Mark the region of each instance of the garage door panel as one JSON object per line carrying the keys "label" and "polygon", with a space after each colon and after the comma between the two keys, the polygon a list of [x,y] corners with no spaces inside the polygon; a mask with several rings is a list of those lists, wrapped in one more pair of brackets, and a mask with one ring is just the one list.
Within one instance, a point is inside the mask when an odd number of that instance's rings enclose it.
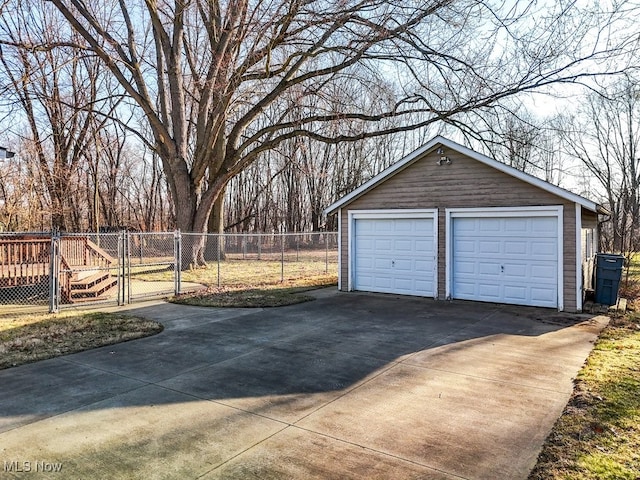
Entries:
{"label": "garage door panel", "polygon": [[382,253],[391,254],[393,251],[393,241],[387,238],[376,238],[374,242],[374,250],[377,254]]}
{"label": "garage door panel", "polygon": [[395,277],[393,283],[393,285],[397,291],[406,291],[411,290],[413,286],[413,282],[412,279],[406,278],[401,278]]}
{"label": "garage door panel", "polygon": [[530,266],[526,263],[522,262],[512,263],[505,261],[500,266],[500,275],[503,275],[505,279],[510,279],[520,281],[526,280],[529,276]]}
{"label": "garage door panel", "polygon": [[493,240],[482,240],[478,242],[477,253],[482,254],[497,254],[501,253],[501,243],[497,241]]}
{"label": "garage door panel", "polygon": [[541,236],[546,236],[555,238],[557,235],[557,217],[546,217],[537,219],[535,223],[535,231],[531,232]]}
{"label": "garage door panel", "polygon": [[374,258],[370,256],[361,256],[356,259],[356,267],[359,271],[363,271],[368,269],[372,269],[374,266]]}
{"label": "garage door panel", "polygon": [[434,285],[433,281],[423,280],[416,280],[415,284],[415,288],[420,291],[433,291],[434,289]]}
{"label": "garage door panel", "polygon": [[556,296],[557,294],[555,289],[546,287],[531,287],[531,298],[533,302],[540,303],[552,302],[556,301]]}
{"label": "garage door panel", "polygon": [[490,301],[498,301],[501,297],[500,287],[494,284],[483,283],[479,283],[477,290],[477,295]]}
{"label": "garage door panel", "polygon": [[407,239],[403,239],[399,240],[394,240],[393,245],[394,253],[401,255],[405,254],[411,254],[414,249],[414,241]]}
{"label": "garage door panel", "polygon": [[373,286],[376,288],[386,290],[391,289],[392,285],[393,287],[393,282],[391,278],[387,277],[382,277],[376,276],[375,278],[374,276]]}
{"label": "garage door panel", "polygon": [[508,221],[502,221],[504,228],[504,232],[510,235],[526,234],[529,233],[529,223],[527,219],[523,218],[515,218]]}
{"label": "garage door panel", "polygon": [[522,286],[516,286],[508,285],[504,287],[504,294],[505,298],[510,299],[514,301],[518,301],[522,299],[527,297],[527,288]]}
{"label": "garage door panel", "polygon": [[433,261],[416,259],[415,262],[415,271],[425,273],[431,274],[432,275],[435,269],[435,266]]}
{"label": "garage door panel", "polygon": [[535,217],[476,218],[462,217],[452,219],[453,248],[452,293],[453,298],[553,307],[557,307],[558,287],[558,260],[557,217]]}
{"label": "garage door panel", "polygon": [[371,222],[362,222],[358,227],[358,234],[363,236],[363,240],[366,235],[370,235],[374,233],[375,231],[375,227],[376,223],[373,221],[369,221]]}
{"label": "garage door panel", "polygon": [[[434,250],[434,244],[433,239],[428,239],[422,240],[417,238],[414,242],[414,248],[415,252],[433,254]],[[433,235],[433,233],[430,234]]]}
{"label": "garage door panel", "polygon": [[500,265],[495,263],[483,262],[478,262],[477,274],[481,276],[496,276],[500,274]]}
{"label": "garage door panel", "polygon": [[458,220],[454,227],[456,231],[463,232],[467,231],[468,232],[474,232],[478,230],[476,224],[475,219],[464,219],[456,219]]}
{"label": "garage door panel", "polygon": [[454,275],[462,281],[465,274],[469,274],[474,275],[476,272],[476,263],[472,261],[464,261],[460,260],[454,264]]}
{"label": "garage door panel", "polygon": [[529,244],[526,240],[508,240],[504,242],[504,255],[516,255],[520,256],[525,255],[529,252],[527,252]]}
{"label": "garage door panel", "polygon": [[377,234],[378,236],[387,234],[388,235],[393,235],[394,231],[394,224],[393,220],[373,220],[374,224],[373,233]]}
{"label": "garage door panel", "polygon": [[411,272],[415,270],[414,262],[410,259],[398,259],[394,261],[393,262],[393,267],[396,271],[400,271]]}
{"label": "garage door panel", "polygon": [[460,298],[464,298],[463,296],[475,296],[476,294],[477,284],[474,282],[466,282],[463,280],[459,280],[456,285],[458,294],[462,296]]}
{"label": "garage door panel", "polygon": [[363,252],[372,252],[374,249],[374,241],[372,238],[362,237],[359,246],[360,251]]}
{"label": "garage door panel", "polygon": [[557,265],[551,264],[546,265],[543,264],[531,265],[531,277],[532,281],[543,282],[554,282],[557,275]]}
{"label": "garage door panel", "polygon": [[553,241],[531,241],[531,255],[538,257],[551,257],[555,259],[557,255],[557,242]]}
{"label": "garage door panel", "polygon": [[[354,225],[355,234],[353,288],[359,290],[429,296],[434,296],[435,286],[435,256],[434,227],[432,218],[409,218],[405,219],[356,219]],[[365,261],[361,260],[364,255]]]}
{"label": "garage door panel", "polygon": [[376,270],[390,270],[392,267],[392,259],[390,258],[380,257],[376,257],[374,260],[374,267],[372,267]]}
{"label": "garage door panel", "polygon": [[369,288],[373,287],[374,283],[374,280],[372,275],[364,273],[361,273],[359,276],[358,281],[359,279],[360,285],[364,288]]}
{"label": "garage door panel", "polygon": [[477,219],[477,227],[480,232],[484,234],[488,233],[492,235],[500,232],[501,228],[501,224],[500,219],[487,218]]}
{"label": "garage door panel", "polygon": [[413,232],[421,236],[433,237],[434,231],[434,226],[433,221],[429,222],[414,222],[413,227]]}
{"label": "garage door panel", "polygon": [[408,222],[400,220],[394,220],[394,234],[404,234],[409,235],[415,232],[416,229],[415,222]]}
{"label": "garage door panel", "polygon": [[454,240],[454,250],[461,254],[467,253],[474,254],[476,250],[476,245],[475,241],[471,240]]}

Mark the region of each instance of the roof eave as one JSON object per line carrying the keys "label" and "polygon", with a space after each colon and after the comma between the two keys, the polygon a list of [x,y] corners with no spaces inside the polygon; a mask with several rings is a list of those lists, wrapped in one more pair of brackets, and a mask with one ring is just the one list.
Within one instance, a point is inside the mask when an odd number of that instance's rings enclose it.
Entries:
{"label": "roof eave", "polygon": [[407,155],[399,161],[391,165],[362,185],[324,209],[322,214],[329,215],[338,211],[338,209],[358,198],[382,181],[396,173],[418,159],[428,151],[446,139],[440,136],[436,136],[426,144]]}
{"label": "roof eave", "polygon": [[456,151],[473,159],[513,177],[549,192],[561,198],[574,202],[595,213],[611,214],[604,207],[581,196],[509,166],[489,157],[441,136],[436,136],[426,144],[381,172],[362,185],[329,206],[322,212],[326,215],[332,214],[342,207],[358,198],[380,183],[419,159],[430,150],[439,144]]}

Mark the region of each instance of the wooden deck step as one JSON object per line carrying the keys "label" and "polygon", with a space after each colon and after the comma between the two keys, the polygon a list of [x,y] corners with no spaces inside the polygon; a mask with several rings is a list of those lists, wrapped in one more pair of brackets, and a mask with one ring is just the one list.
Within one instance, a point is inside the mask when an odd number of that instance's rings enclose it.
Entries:
{"label": "wooden deck step", "polygon": [[111,276],[109,272],[103,271],[99,271],[83,278],[75,279],[71,281],[71,287],[72,291],[87,290],[107,279]]}
{"label": "wooden deck step", "polygon": [[70,300],[73,302],[93,300],[98,298],[112,288],[117,285],[117,278],[111,276],[109,272],[102,271],[80,280],[73,281],[71,285],[71,296]]}

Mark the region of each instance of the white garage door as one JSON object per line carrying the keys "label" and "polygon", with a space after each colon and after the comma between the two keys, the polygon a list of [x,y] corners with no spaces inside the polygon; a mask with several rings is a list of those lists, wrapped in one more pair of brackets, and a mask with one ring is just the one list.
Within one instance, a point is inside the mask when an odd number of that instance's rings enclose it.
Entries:
{"label": "white garage door", "polygon": [[453,298],[535,306],[558,307],[558,217],[513,217],[511,218],[453,218],[453,265],[452,294]]}
{"label": "white garage door", "polygon": [[357,290],[386,293],[394,293],[423,296],[435,296],[435,273],[434,222],[432,218],[381,219],[356,219],[354,225],[355,232],[353,288]]}

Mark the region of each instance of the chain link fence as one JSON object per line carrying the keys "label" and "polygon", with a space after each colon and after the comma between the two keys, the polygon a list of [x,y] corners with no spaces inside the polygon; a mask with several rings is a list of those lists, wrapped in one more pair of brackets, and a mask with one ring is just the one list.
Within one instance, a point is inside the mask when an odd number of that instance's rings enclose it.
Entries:
{"label": "chain link fence", "polygon": [[64,307],[102,303],[123,305],[141,299],[164,297],[210,288],[245,288],[274,284],[334,281],[337,275],[337,232],[286,234],[200,234],[175,232],[147,233],[121,231],[117,233],[62,234],[38,233],[0,234],[0,313],[24,309],[57,311]]}
{"label": "chain link fence", "polygon": [[333,232],[299,234],[234,234],[212,235],[182,234],[182,279],[192,281],[205,283],[209,286],[224,287],[236,287],[275,283],[308,278],[333,277],[337,276],[337,233]]}
{"label": "chain link fence", "polygon": [[50,281],[52,264],[51,260],[52,238],[49,234],[24,232],[19,234],[9,233],[0,235],[0,305],[10,309],[33,307],[45,308],[49,305],[50,291]]}

